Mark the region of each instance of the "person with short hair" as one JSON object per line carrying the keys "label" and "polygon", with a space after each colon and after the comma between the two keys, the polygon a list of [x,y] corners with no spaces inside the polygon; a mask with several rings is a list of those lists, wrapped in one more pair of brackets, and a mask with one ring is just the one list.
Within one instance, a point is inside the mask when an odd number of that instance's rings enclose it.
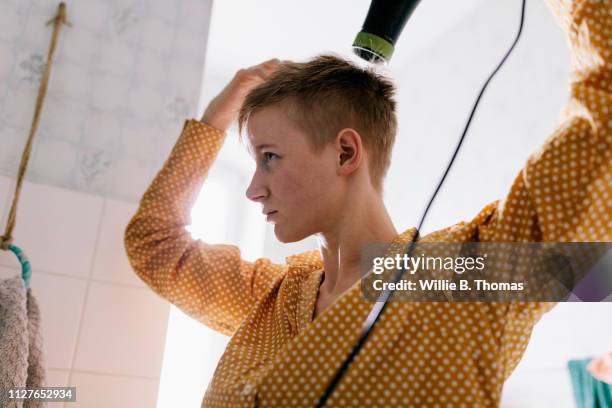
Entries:
{"label": "person with short hair", "polygon": [[[354,344],[373,304],[363,299],[359,285],[360,245],[367,242],[409,243],[417,232],[414,227],[397,232],[383,203],[383,181],[390,163],[397,125],[393,81],[335,55],[322,55],[305,62],[271,60],[238,72],[220,94],[211,101],[201,120],[187,119],[171,154],[141,199],[139,208],[125,229],[125,246],[133,270],[151,289],[203,324],[231,337],[201,404],[207,407],[265,407],[314,406]],[[610,0],[547,0],[569,36],[572,59],[571,94],[560,125],[518,173],[507,196],[488,204],[473,218],[418,238],[419,242],[610,242],[612,235],[610,203],[611,188],[612,24]],[[535,324],[554,302],[390,302],[373,332],[327,402],[327,406],[498,407],[503,386],[521,358]],[[280,242],[296,242],[315,234],[321,248],[287,257],[283,265],[264,258],[245,261],[236,245],[210,244],[192,238],[187,230],[190,209],[224,141],[228,127],[237,120],[257,167],[245,195],[260,205]]]}

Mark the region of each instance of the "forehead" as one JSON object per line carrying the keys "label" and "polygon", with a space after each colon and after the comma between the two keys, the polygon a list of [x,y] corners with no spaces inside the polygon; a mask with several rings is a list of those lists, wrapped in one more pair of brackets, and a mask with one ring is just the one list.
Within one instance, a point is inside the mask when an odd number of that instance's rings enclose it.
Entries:
{"label": "forehead", "polygon": [[255,110],[249,117],[247,124],[247,134],[246,143],[249,153],[253,154],[264,148],[282,148],[290,150],[307,147],[307,134],[301,130],[297,123],[291,116],[287,107],[280,105],[272,105]]}

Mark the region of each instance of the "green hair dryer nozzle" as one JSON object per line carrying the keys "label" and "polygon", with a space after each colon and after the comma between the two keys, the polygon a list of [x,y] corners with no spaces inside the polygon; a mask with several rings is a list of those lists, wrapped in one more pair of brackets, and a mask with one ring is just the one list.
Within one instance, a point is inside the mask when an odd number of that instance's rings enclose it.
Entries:
{"label": "green hair dryer nozzle", "polygon": [[394,50],[394,45],[405,25],[408,19],[418,4],[420,0],[372,0],[366,19],[361,30],[357,35],[352,46],[353,52],[361,58],[369,62],[385,64],[389,62]]}

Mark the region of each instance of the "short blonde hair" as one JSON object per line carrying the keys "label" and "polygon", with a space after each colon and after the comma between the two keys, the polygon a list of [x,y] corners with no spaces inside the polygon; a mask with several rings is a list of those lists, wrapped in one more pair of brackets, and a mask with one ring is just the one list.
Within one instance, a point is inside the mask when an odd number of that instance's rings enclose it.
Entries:
{"label": "short blonde hair", "polygon": [[311,137],[312,146],[315,151],[321,151],[326,144],[332,141],[341,129],[348,127],[356,130],[361,136],[364,147],[370,154],[370,174],[374,187],[382,194],[382,184],[390,164],[392,150],[397,129],[395,93],[395,87],[390,80],[368,68],[362,68],[347,60],[331,54],[318,56],[306,62],[283,62],[266,81],[250,91],[241,107],[238,120],[239,130],[241,134],[251,114],[258,109],[288,101],[292,107],[297,124]]}

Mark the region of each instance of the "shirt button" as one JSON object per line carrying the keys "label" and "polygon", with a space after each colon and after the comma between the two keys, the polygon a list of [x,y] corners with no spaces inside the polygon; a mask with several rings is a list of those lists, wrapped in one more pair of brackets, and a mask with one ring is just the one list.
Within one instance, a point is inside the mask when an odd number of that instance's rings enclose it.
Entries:
{"label": "shirt button", "polygon": [[249,395],[252,391],[253,387],[251,383],[247,382],[244,387],[241,393],[243,395]]}

